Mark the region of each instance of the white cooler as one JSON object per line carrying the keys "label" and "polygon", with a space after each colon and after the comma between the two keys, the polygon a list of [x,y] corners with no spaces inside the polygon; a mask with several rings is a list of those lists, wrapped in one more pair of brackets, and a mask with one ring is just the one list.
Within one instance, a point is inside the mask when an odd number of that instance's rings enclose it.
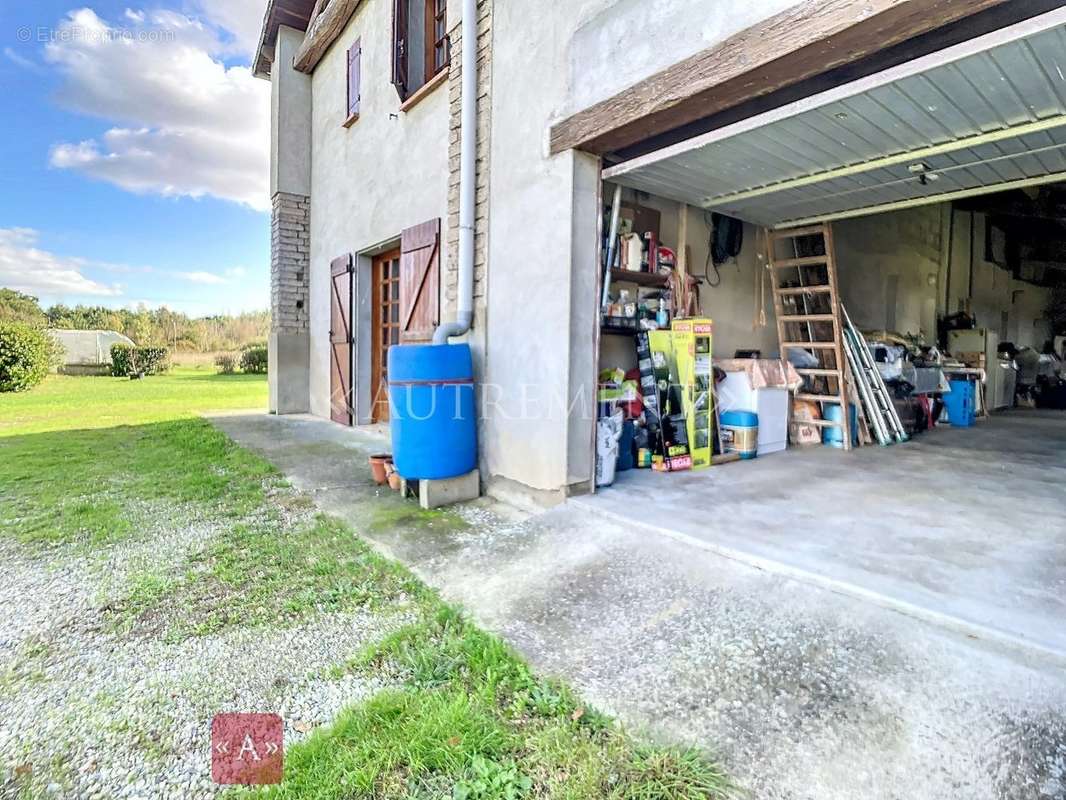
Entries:
{"label": "white cooler", "polygon": [[725,380],[717,385],[719,407],[722,412],[736,410],[755,412],[758,416],[758,435],[757,454],[760,456],[786,450],[788,443],[789,392],[786,388],[770,388],[752,389],[747,372],[727,372]]}

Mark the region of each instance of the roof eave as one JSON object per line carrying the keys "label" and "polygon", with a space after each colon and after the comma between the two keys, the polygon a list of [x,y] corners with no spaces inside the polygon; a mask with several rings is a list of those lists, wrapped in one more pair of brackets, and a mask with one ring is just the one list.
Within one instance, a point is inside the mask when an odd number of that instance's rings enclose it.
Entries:
{"label": "roof eave", "polygon": [[255,77],[269,80],[278,30],[282,24],[305,32],[309,24],[315,4],[312,0],[269,0],[267,6],[253,64],[253,73]]}

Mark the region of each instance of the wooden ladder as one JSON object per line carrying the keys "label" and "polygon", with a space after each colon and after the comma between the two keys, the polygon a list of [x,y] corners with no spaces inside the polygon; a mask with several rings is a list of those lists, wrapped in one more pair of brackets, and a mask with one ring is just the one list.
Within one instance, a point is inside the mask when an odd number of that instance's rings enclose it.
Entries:
{"label": "wooden ladder", "polygon": [[[806,227],[768,232],[767,246],[781,357],[787,359],[789,350],[807,350],[815,355],[819,366],[796,368],[804,380],[804,385],[795,399],[819,403],[823,419],[814,421],[790,419],[790,430],[802,425],[822,428],[837,427],[842,429],[844,449],[852,449],[852,434],[848,367],[844,351],[842,319],[831,226],[825,223]],[[826,420],[826,404],[837,404],[843,411],[840,422]],[[778,257],[779,247],[788,251],[785,257]]]}

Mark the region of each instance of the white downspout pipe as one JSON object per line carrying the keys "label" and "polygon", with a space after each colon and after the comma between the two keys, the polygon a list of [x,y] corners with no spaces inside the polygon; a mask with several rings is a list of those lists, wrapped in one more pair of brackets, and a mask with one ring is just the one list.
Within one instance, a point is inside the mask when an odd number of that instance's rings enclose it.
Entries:
{"label": "white downspout pipe", "polygon": [[478,50],[477,19],[477,0],[462,0],[461,36],[462,48],[459,213],[458,267],[457,290],[457,318],[455,322],[440,324],[433,336],[433,344],[446,344],[450,337],[463,335],[471,329],[474,313],[473,285],[474,281],[474,241],[476,181],[477,119],[477,54]]}

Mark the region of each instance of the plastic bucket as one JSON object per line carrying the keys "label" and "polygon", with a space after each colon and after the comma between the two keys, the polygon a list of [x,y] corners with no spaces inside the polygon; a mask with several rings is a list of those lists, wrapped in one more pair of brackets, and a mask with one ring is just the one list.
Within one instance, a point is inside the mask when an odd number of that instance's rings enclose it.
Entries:
{"label": "plastic bucket", "polygon": [[758,438],[758,415],[752,412],[732,410],[721,414],[721,423],[723,443],[726,453],[737,453],[743,459],[753,459],[757,456]]}

